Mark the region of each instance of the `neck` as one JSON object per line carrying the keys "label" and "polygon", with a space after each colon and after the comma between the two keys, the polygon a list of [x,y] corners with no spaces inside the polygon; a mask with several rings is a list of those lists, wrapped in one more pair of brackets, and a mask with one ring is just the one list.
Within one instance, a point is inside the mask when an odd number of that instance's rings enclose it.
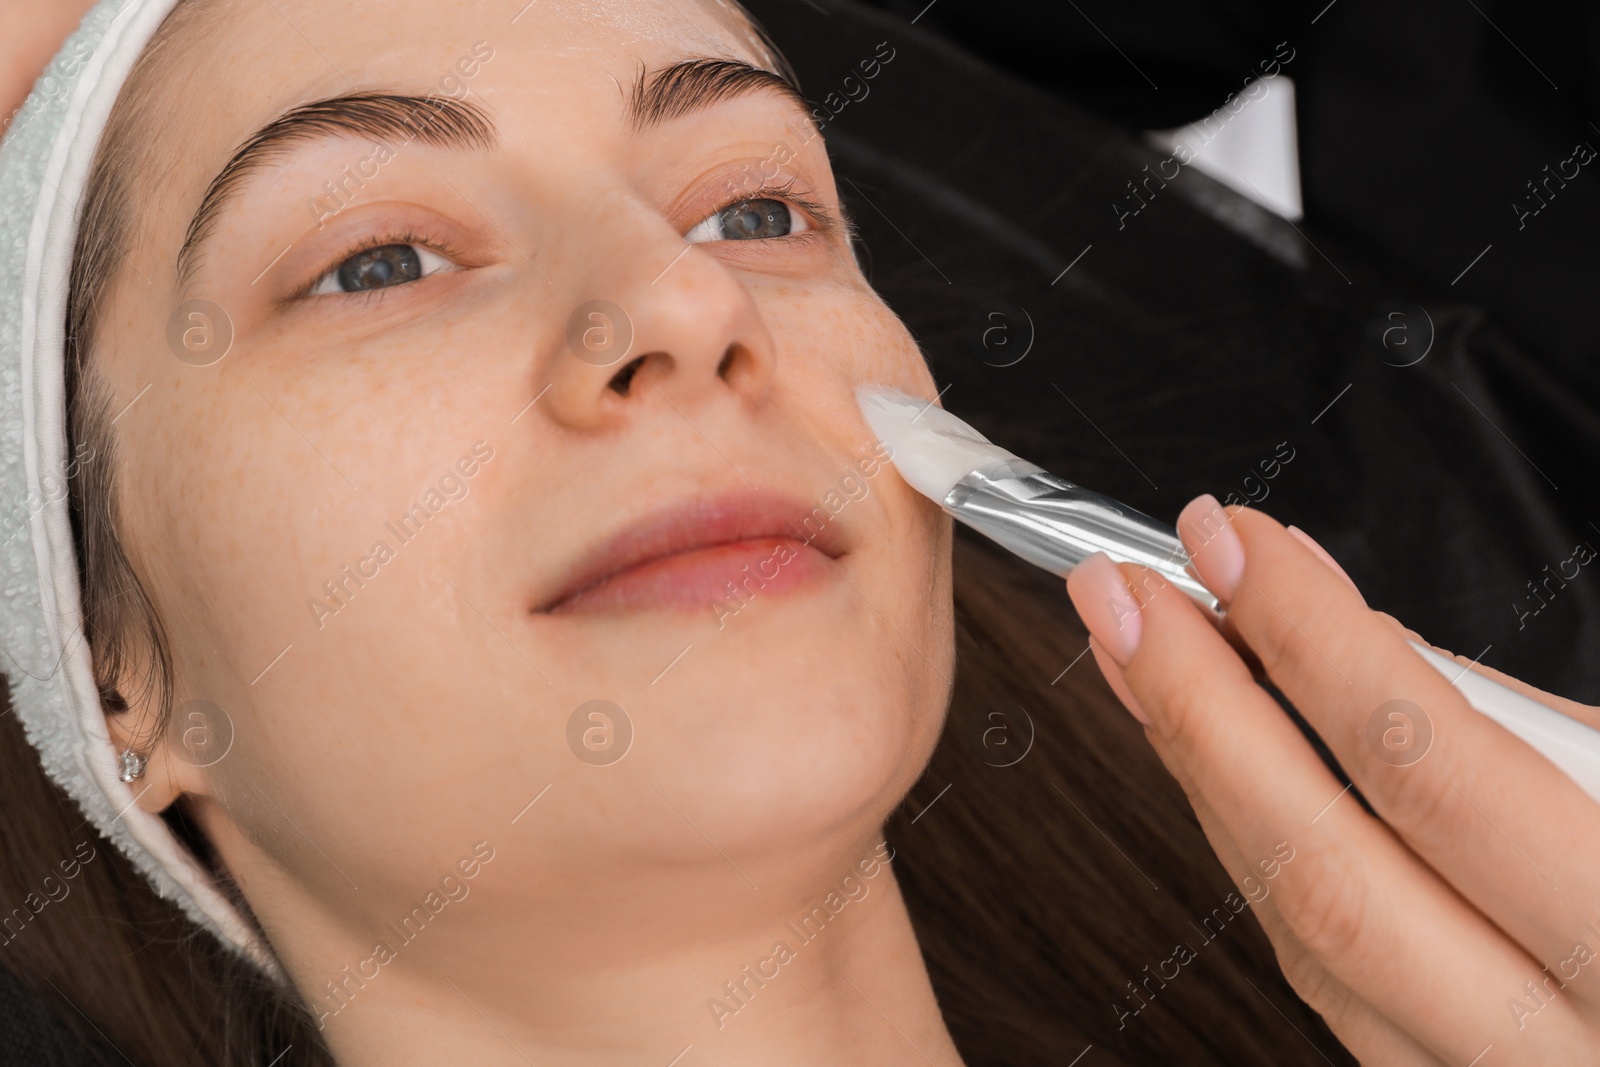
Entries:
{"label": "neck", "polygon": [[[470,899],[448,905],[421,933],[389,927],[346,937],[327,929],[315,935],[275,939],[342,1067],[459,1062],[489,1065],[651,1063],[684,1067],[757,1062],[775,1067],[833,1061],[959,1067],[961,1061],[941,1017],[885,847],[872,843],[801,872],[759,872],[760,888],[728,869],[664,873],[660,877],[604,880],[627,890],[608,892],[587,883],[562,904],[562,889],[541,885],[537,900],[500,901],[487,870]],[[375,935],[388,946],[387,961],[369,944]]]}

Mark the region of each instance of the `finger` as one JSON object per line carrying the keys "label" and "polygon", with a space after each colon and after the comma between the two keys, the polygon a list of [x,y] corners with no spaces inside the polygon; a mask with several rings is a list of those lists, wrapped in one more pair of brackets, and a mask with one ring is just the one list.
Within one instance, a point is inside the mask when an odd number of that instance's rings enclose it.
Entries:
{"label": "finger", "polygon": [[[1238,889],[1243,894],[1274,947],[1279,966],[1294,992],[1317,1012],[1359,1062],[1404,1067],[1438,1067],[1444,1062],[1423,1047],[1383,1012],[1336,978],[1298,941],[1272,901],[1273,880],[1282,869],[1284,853],[1280,850],[1252,864],[1247,863],[1204,797],[1179,778],[1208,839]],[[1287,862],[1293,863],[1294,852],[1287,853]]]}
{"label": "finger", "polygon": [[1539,976],[1539,967],[1404,848],[1394,835],[1350,800],[1301,735],[1194,605],[1153,570],[1129,568],[1141,591],[1141,608],[1128,587],[1096,589],[1086,579],[1070,586],[1081,615],[1108,652],[1134,645],[1124,676],[1133,695],[1153,720],[1148,734],[1169,767],[1180,767],[1245,856],[1268,855],[1277,841],[1287,841],[1299,854],[1278,876],[1273,899],[1293,937],[1340,982],[1384,1012],[1432,1053],[1453,1062],[1468,1063],[1489,1043],[1544,1052],[1577,1039],[1578,1029],[1569,1002],[1546,1006],[1536,1026],[1519,1035],[1499,1012],[1524,981]]}
{"label": "finger", "polygon": [[[1203,583],[1213,591],[1235,588],[1242,577],[1244,562],[1242,544],[1229,526],[1228,515],[1238,507],[1224,508],[1212,494],[1205,494],[1192,501],[1180,513],[1176,524],[1193,567]],[[1219,620],[1219,629],[1235,651],[1258,678],[1263,674],[1259,661],[1224,609]],[[1227,598],[1219,597],[1225,607]]]}
{"label": "finger", "polygon": [[1089,642],[1093,657],[1112,691],[1128,711],[1143,725],[1148,726],[1150,722],[1148,715],[1139,704],[1128,688],[1116,663],[1091,634]]}
{"label": "finger", "polygon": [[1438,647],[1411,631],[1407,630],[1408,636],[1458,663],[1465,669],[1469,670],[1595,729],[1600,731],[1600,709],[1546,692],[1467,657]]}
{"label": "finger", "polygon": [[1328,567],[1359,593],[1359,589],[1354,581],[1337,561],[1317,542],[1308,534],[1297,526],[1291,525],[1286,528],[1288,533],[1293,536],[1304,545]]}
{"label": "finger", "polygon": [[1381,618],[1408,639],[1423,645],[1442,655],[1455,661],[1463,667],[1595,729],[1600,731],[1600,708],[1552,694],[1465,656],[1440,647],[1386,613],[1377,612]]}
{"label": "finger", "polygon": [[[1229,518],[1243,545],[1246,564],[1229,602],[1229,618],[1258,654],[1269,677],[1327,742],[1337,760],[1382,818],[1457,890],[1548,966],[1570,959],[1578,941],[1600,948],[1600,871],[1590,850],[1571,847],[1600,822],[1600,808],[1578,786],[1513,734],[1478,712],[1382,618],[1366,609],[1352,589],[1269,516],[1245,509]],[[1386,743],[1393,724],[1416,728],[1420,744],[1399,755]]]}
{"label": "finger", "polygon": [[[1551,694],[1460,654],[1452,652],[1434,644],[1390,615],[1380,612],[1383,619],[1415,642],[1424,645],[1480,675],[1600,731],[1600,709]],[[1354,588],[1355,583],[1333,557],[1316,541],[1297,526],[1291,525],[1285,529],[1309,549],[1327,566]],[[1215,497],[1200,497],[1189,506],[1197,515],[1210,514],[1202,505],[1203,501],[1214,501]]]}
{"label": "finger", "polygon": [[[1434,644],[1387,613],[1376,612],[1382,619],[1410,640],[1427,647],[1467,669],[1600,731],[1600,709],[1549,693],[1482,663]],[[1331,555],[1317,542],[1297,526],[1289,525],[1286,530],[1309,549],[1327,566],[1354,588],[1355,583]],[[1205,510],[1200,507],[1202,501],[1215,501],[1213,497],[1200,497],[1189,505],[1199,516]],[[1242,559],[1242,546],[1238,551]]]}
{"label": "finger", "polygon": [[[1281,968],[1296,994],[1322,1016],[1344,1045],[1362,1061],[1404,1067],[1437,1067],[1441,1062],[1400,1030],[1392,1021],[1358,997],[1331,975],[1297,942],[1270,902],[1270,882],[1279,872],[1281,851],[1254,864],[1247,863],[1203,796],[1193,788],[1180,764],[1174,774],[1200,821],[1202,830],[1239,893],[1225,900],[1208,915],[1200,917],[1200,926],[1189,923],[1196,936],[1192,945],[1187,933],[1182,934],[1182,943],[1194,957],[1224,930],[1232,915],[1249,904],[1272,943]],[[1148,718],[1129,689],[1119,666],[1091,635],[1090,646],[1109,688],[1140,722],[1149,725]],[[1270,998],[1251,982],[1257,994],[1271,1003]]]}

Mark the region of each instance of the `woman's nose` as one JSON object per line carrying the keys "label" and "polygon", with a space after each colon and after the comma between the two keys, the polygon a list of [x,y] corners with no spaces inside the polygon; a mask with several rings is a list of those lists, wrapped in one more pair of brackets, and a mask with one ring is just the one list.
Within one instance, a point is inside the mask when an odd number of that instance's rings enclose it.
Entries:
{"label": "woman's nose", "polygon": [[622,230],[603,245],[589,244],[584,255],[599,263],[585,273],[592,294],[581,294],[563,323],[565,333],[552,364],[544,410],[559,424],[578,429],[600,428],[657,408],[693,416],[693,410],[724,404],[757,405],[766,396],[774,376],[774,343],[746,282],[701,244],[685,242],[658,214],[635,207],[606,213],[601,228]]}

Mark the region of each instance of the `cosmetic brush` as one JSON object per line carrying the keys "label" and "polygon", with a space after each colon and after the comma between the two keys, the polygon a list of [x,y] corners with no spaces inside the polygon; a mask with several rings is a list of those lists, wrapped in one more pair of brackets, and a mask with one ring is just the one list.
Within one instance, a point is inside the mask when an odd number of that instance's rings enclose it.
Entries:
{"label": "cosmetic brush", "polygon": [[[1131,562],[1152,568],[1219,619],[1223,612],[1216,597],[1200,582],[1175,529],[1121,503],[1059,477],[989,441],[969,425],[934,403],[885,387],[864,384],[857,389],[857,402],[874,433],[889,446],[891,461],[907,483],[958,520],[1031,563],[1063,578],[1079,563],[1098,550],[1116,562]],[[1560,768],[1594,798],[1600,799],[1600,733],[1415,641],[1409,642],[1421,657],[1455,685],[1473,708],[1510,730]]]}

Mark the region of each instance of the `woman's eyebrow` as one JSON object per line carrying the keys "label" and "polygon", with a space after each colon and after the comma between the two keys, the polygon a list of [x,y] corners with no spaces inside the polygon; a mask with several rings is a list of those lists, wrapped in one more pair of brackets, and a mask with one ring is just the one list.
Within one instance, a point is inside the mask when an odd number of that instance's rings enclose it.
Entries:
{"label": "woman's eyebrow", "polygon": [[[325,138],[350,135],[398,141],[401,146],[416,139],[431,146],[466,151],[496,148],[499,134],[487,113],[470,101],[437,95],[419,96],[380,91],[359,91],[294,107],[253,134],[235,153],[211,181],[189,225],[175,265],[180,285],[194,267],[197,251],[211,233],[223,207],[254,171],[280,158],[299,145]],[[796,83],[788,77],[737,59],[701,56],[678,60],[649,73],[642,66],[628,102],[627,117],[636,133],[739,96],[773,92],[809,116],[810,107]]]}
{"label": "woman's eyebrow", "polygon": [[787,77],[741,60],[726,58],[694,57],[677,61],[648,74],[642,70],[635,83],[629,107],[629,114],[634,130],[639,131],[711,106],[725,99],[761,92],[774,92],[809,116],[811,105],[803,96],[797,84]]}
{"label": "woman's eyebrow", "polygon": [[245,142],[211,181],[186,232],[176,263],[179,282],[185,281],[199,246],[209,237],[220,211],[253,171],[287,154],[293,148],[310,141],[350,134],[405,143],[416,140],[431,146],[461,150],[490,149],[498,144],[498,134],[490,117],[473,102],[441,96],[416,96],[376,91],[362,91],[297,106],[272,121]]}

